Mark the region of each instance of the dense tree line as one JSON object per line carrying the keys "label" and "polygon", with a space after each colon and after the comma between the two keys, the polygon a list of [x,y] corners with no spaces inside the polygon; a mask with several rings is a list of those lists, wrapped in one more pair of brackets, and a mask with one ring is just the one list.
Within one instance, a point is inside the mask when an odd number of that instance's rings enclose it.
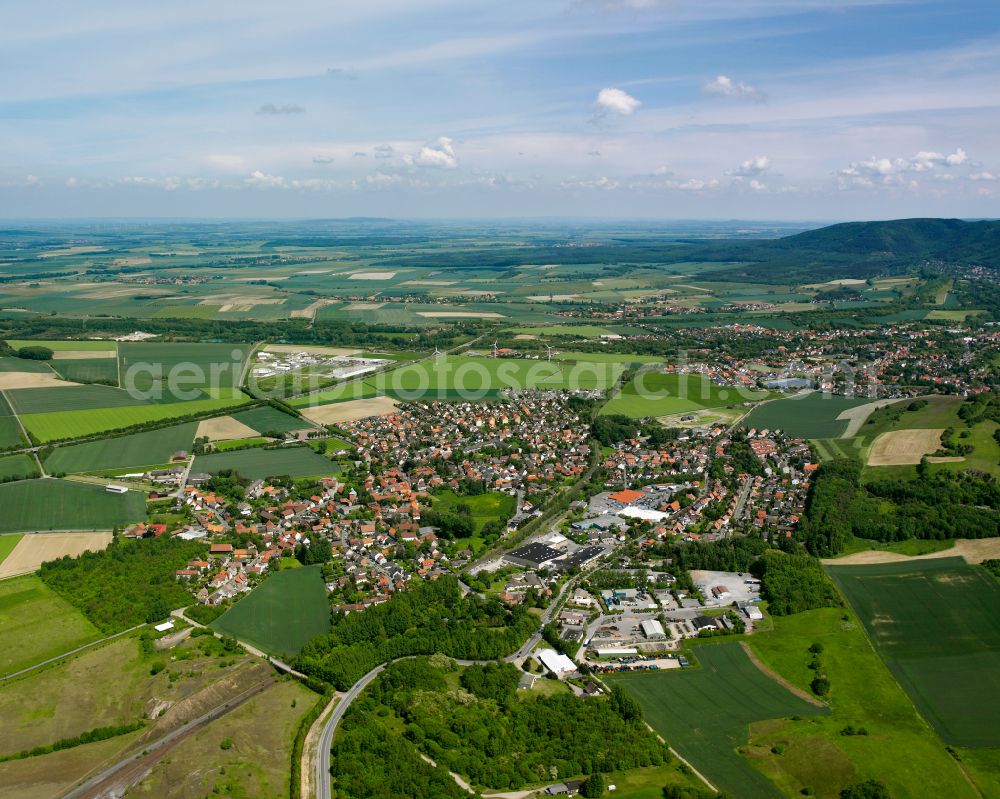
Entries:
{"label": "dense tree line", "polygon": [[64,750],[87,744],[106,740],[140,730],[144,725],[143,720],[133,723],[114,726],[95,728],[72,737],[60,739],[51,744],[37,746],[29,750],[23,750],[14,754],[0,756],[0,762],[24,759]]}
{"label": "dense tree line", "polygon": [[[466,777],[471,783],[509,791],[533,784],[668,762],[669,754],[645,726],[639,704],[618,686],[609,699],[581,699],[569,694],[520,696],[515,693],[517,672],[512,666],[477,667],[460,675],[461,685],[474,688],[466,696],[449,689],[448,673],[451,667],[434,658],[398,662],[387,668],[358,707],[358,716],[379,717],[387,707],[405,726],[405,739],[444,767]],[[334,756],[347,755],[335,747]],[[337,779],[338,796],[343,787]]]}
{"label": "dense tree line", "polygon": [[203,542],[164,537],[129,541],[116,541],[108,549],[97,552],[86,552],[75,558],[67,556],[42,564],[38,574],[44,582],[82,612],[100,630],[108,634],[119,632],[139,624],[162,620],[174,609],[191,604],[191,595],[175,577],[176,570],[184,568],[188,561],[203,556],[205,547]]}
{"label": "dense tree line", "polygon": [[773,615],[789,615],[816,608],[840,606],[840,600],[832,583],[824,572],[819,561],[808,555],[797,555],[774,551],[770,551],[763,554],[753,565],[753,572],[762,579],[761,596],[768,601],[768,610]]}
{"label": "dense tree line", "polygon": [[436,581],[417,584],[412,591],[395,595],[390,601],[358,613],[333,614],[331,633],[315,639],[306,645],[296,662],[300,671],[344,690],[377,665],[407,655],[442,653],[462,659],[491,660],[503,657],[516,650],[537,628],[537,619],[520,606],[510,609],[497,600],[469,596],[463,599],[456,577],[443,577]]}
{"label": "dense tree line", "polygon": [[931,475],[925,474],[916,480],[881,480],[862,485],[861,464],[852,460],[838,460],[822,464],[809,497],[805,516],[800,522],[798,537],[812,554],[822,557],[838,554],[854,537],[887,542],[916,538],[927,539],[980,538],[1000,535],[1000,522],[995,511],[1000,507],[1000,486],[989,476],[942,472]]}

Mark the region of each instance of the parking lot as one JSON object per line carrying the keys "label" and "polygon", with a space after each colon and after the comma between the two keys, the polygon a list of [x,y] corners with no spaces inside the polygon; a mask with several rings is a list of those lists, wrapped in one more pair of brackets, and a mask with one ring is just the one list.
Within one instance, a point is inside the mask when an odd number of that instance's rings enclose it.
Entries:
{"label": "parking lot", "polygon": [[[690,573],[695,584],[703,592],[706,607],[723,607],[730,606],[735,602],[756,602],[760,596],[760,586],[755,580],[753,584],[745,582],[754,579],[749,573],[740,574],[733,572],[695,570]],[[713,588],[724,587],[728,592],[721,597],[716,597],[713,593]]]}

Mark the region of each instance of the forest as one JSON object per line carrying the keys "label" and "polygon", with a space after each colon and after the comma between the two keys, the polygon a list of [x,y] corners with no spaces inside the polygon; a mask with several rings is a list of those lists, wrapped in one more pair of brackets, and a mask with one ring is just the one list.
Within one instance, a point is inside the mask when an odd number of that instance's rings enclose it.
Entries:
{"label": "forest", "polygon": [[39,576],[49,586],[77,608],[101,631],[110,634],[122,631],[136,625],[162,620],[174,609],[192,604],[194,598],[175,577],[176,570],[184,568],[188,561],[204,555],[206,546],[203,542],[164,537],[126,541],[116,538],[109,548],[98,552],[85,552],[76,558],[64,557],[41,565]]}
{"label": "forest", "polygon": [[[356,738],[367,735],[355,721],[385,718],[386,709],[400,721],[406,741],[448,769],[464,776],[470,783],[498,790],[514,790],[530,785],[669,762],[670,754],[645,726],[639,704],[619,687],[609,697],[583,699],[564,693],[552,695],[516,693],[520,674],[510,663],[473,666],[460,670],[457,690],[454,686],[456,666],[446,659],[438,657],[399,661],[390,666],[348,714],[343,732],[335,742],[334,762],[366,756]],[[335,782],[340,796],[360,798],[377,794],[357,790],[366,784],[361,777],[362,765],[355,762],[336,765]],[[405,756],[405,748],[398,743],[389,746],[397,756]],[[345,746],[351,746],[351,757],[337,757]],[[384,774],[397,770],[383,762]],[[369,760],[369,768],[379,765]]]}
{"label": "forest", "polygon": [[818,559],[804,554],[794,555],[776,551],[770,551],[763,554],[752,566],[751,571],[762,580],[761,595],[768,603],[768,611],[775,616],[790,615],[804,611],[825,607],[836,607],[842,604],[833,584],[823,570]]}
{"label": "forest", "polygon": [[839,554],[854,537],[886,542],[915,538],[926,539],[982,538],[1000,535],[1000,522],[995,511],[1000,507],[1000,487],[988,476],[943,472],[930,475],[924,473],[916,480],[879,480],[862,485],[860,464],[852,459],[822,463],[797,534],[810,553],[822,558]]}
{"label": "forest", "polygon": [[508,608],[496,599],[482,599],[473,595],[463,598],[456,577],[443,577],[436,581],[419,583],[411,591],[394,595],[390,601],[367,609],[364,613],[333,615],[331,632],[308,643],[296,660],[297,668],[308,675],[332,684],[339,690],[345,690],[376,665],[404,656],[442,653],[456,658],[474,660],[491,660],[503,657],[516,650],[537,628],[538,620],[521,607]]}

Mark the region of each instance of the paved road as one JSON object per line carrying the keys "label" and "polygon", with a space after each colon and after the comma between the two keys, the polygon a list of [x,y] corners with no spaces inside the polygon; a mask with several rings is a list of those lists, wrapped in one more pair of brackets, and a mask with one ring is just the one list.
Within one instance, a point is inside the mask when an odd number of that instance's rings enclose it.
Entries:
{"label": "paved road", "polygon": [[12,679],[68,657],[98,645],[126,635],[145,626],[145,624],[140,624],[122,632],[97,640],[61,654],[13,673],[0,677],[0,682]]}

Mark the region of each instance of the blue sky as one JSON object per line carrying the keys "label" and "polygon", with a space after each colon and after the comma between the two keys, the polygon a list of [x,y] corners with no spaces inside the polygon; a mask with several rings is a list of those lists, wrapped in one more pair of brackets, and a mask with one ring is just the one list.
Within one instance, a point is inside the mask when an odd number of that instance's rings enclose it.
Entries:
{"label": "blue sky", "polygon": [[5,9],[0,43],[0,216],[320,216],[492,217],[561,216],[780,219],[886,218],[916,215],[997,216],[1000,193],[1000,17],[995,0],[513,0],[499,4],[472,0],[169,0],[37,0]]}

